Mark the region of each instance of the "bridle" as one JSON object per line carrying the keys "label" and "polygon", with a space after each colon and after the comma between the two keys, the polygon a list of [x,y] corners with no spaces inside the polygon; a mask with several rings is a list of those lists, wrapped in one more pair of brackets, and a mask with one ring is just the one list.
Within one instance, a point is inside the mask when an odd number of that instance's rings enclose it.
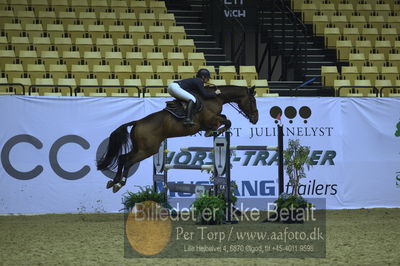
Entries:
{"label": "bridle", "polygon": [[[255,99],[252,94],[250,88],[247,87],[247,94],[249,99],[250,107],[250,114],[253,114],[254,109],[253,106],[255,102]],[[229,105],[235,109],[240,114],[249,120],[251,119],[251,117],[242,111],[238,106],[233,104],[234,103],[229,103]]]}

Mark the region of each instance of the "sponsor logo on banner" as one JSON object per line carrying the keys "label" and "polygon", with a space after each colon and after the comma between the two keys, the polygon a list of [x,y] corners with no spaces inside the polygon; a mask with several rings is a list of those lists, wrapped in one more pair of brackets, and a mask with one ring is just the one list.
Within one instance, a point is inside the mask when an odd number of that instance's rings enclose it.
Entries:
{"label": "sponsor logo on banner", "polygon": [[[98,171],[95,169],[91,169],[91,167],[83,162],[75,163],[81,167],[78,171],[69,171],[63,168],[59,158],[59,152],[64,151],[64,147],[72,144],[79,145],[84,150],[89,150],[91,146],[89,142],[84,138],[78,135],[66,135],[59,138],[52,144],[44,143],[39,139],[34,136],[27,134],[21,134],[10,138],[1,149],[1,153],[0,158],[2,166],[9,176],[19,180],[30,180],[36,178],[42,173],[47,162],[43,162],[43,165],[32,165],[29,171],[19,171],[17,166],[20,160],[21,159],[12,156],[12,150],[20,144],[25,143],[32,145],[37,151],[38,155],[44,152],[48,152],[49,166],[58,177],[68,180],[78,180],[88,175],[90,171]],[[100,159],[107,149],[108,141],[108,137],[98,146],[96,154],[96,159]],[[101,173],[110,178],[114,178],[116,172],[110,170],[106,170]],[[129,177],[136,172],[140,164],[138,163],[133,165],[128,174]],[[94,161],[93,157],[90,161]]]}

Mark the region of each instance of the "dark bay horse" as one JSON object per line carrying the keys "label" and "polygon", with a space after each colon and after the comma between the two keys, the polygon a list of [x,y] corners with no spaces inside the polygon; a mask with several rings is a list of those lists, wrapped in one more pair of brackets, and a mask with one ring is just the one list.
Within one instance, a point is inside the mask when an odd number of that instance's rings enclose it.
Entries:
{"label": "dark bay horse", "polygon": [[[215,98],[203,101],[203,109],[192,117],[195,125],[189,127],[184,125],[182,121],[176,118],[166,110],[153,113],[139,120],[130,122],[122,125],[110,134],[107,151],[97,163],[97,169],[102,170],[118,168],[115,178],[107,183],[107,188],[113,187],[113,193],[117,192],[121,187],[125,185],[129,170],[134,164],[143,160],[158,152],[161,142],[167,138],[186,136],[192,135],[200,131],[207,131],[205,136],[212,136],[215,130],[218,135],[231,128],[231,122],[225,115],[221,114],[223,105],[227,103],[237,103],[239,110],[251,123],[256,124],[258,120],[258,112],[256,104],[254,87],[250,88],[237,86],[217,86],[222,93]],[[217,87],[207,87],[206,89],[212,90]],[[129,134],[127,128],[133,126]]]}

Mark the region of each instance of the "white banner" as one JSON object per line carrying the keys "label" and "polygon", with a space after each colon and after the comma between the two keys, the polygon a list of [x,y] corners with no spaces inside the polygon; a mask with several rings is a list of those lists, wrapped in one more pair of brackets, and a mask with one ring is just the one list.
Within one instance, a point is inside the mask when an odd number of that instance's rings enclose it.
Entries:
{"label": "white banner", "polygon": [[[0,214],[17,213],[65,213],[88,212],[117,212],[122,209],[121,198],[126,191],[137,191],[137,186],[152,185],[152,158],[148,159],[133,167],[134,174],[129,178],[125,187],[115,194],[105,188],[108,177],[96,169],[95,159],[104,150],[109,134],[122,124],[142,118],[146,115],[164,108],[166,98],[92,98],[0,96],[0,147],[1,151],[0,182]],[[276,116],[281,112],[284,129],[284,144],[290,139],[300,139],[300,144],[310,146],[313,165],[303,180],[298,192],[306,197],[326,197],[328,209],[387,207],[400,207],[400,99],[391,98],[257,98],[260,119],[257,125],[253,125],[229,106],[225,106],[223,111],[232,121],[232,145],[277,145]],[[236,151],[232,158],[232,179],[238,184],[237,197],[261,197],[276,198],[278,189],[277,179],[278,175],[277,158],[275,152],[255,151]],[[180,146],[212,146],[212,138],[205,138],[201,133],[193,136],[168,140],[168,159],[172,163],[195,164],[205,164],[213,162],[210,154],[203,152],[180,152]],[[170,181],[190,183],[209,183],[209,173],[190,170],[170,170]],[[182,193],[171,193],[170,197],[193,197]],[[285,185],[285,190],[291,193],[291,187]]]}

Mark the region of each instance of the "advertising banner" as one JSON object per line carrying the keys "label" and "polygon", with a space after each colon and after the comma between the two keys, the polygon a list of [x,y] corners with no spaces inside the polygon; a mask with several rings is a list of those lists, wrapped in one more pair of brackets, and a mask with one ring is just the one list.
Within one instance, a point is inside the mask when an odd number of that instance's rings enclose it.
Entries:
{"label": "advertising banner", "polygon": [[[96,171],[96,161],[105,151],[110,133],[124,123],[139,119],[164,108],[167,98],[156,98],[46,97],[0,96],[0,160],[0,214],[21,213],[49,213],[118,212],[124,207],[121,203],[122,195],[127,191],[137,191],[140,186],[152,185],[153,164],[152,157],[132,167],[127,183],[117,194],[105,188],[108,179],[113,177],[115,173]],[[298,193],[305,197],[325,198],[327,209],[390,207],[400,207],[400,99],[392,98],[312,98],[266,97],[257,99],[260,120],[255,126],[229,105],[225,105],[223,112],[232,121],[231,136],[231,146],[248,145],[277,146],[277,124],[279,118],[284,126],[284,144],[287,148],[288,139],[299,139],[301,145],[309,146],[312,165],[306,172],[306,178],[302,178]],[[272,199],[278,196],[278,162],[276,151],[235,151],[232,155],[231,179],[237,183],[236,195],[240,198],[265,198]],[[168,139],[168,162],[172,164],[200,165],[212,163],[213,155],[208,152],[195,152],[181,151],[180,147],[195,146],[212,147],[213,141],[201,132],[192,136]],[[170,170],[168,181],[186,183],[210,184],[210,174],[205,171],[183,170]],[[182,193],[169,193],[171,198],[191,198],[195,196]],[[285,175],[285,192],[292,193],[292,187],[287,184],[289,178]]]}

